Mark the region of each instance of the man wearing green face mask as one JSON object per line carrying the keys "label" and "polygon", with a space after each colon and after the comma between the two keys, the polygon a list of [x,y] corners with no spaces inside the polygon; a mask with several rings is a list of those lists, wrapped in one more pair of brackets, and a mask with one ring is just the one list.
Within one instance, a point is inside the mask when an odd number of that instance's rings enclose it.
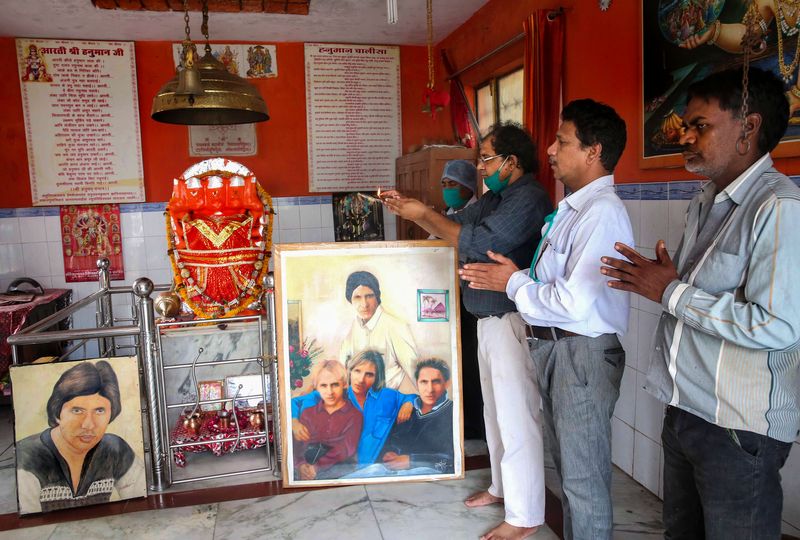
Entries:
{"label": "man wearing green face mask", "polygon": [[[505,520],[482,538],[505,538],[517,540],[531,536],[544,521],[544,480],[542,431],[539,412],[540,398],[533,365],[530,361],[525,332],[525,325],[514,304],[504,293],[462,286],[463,306],[477,318],[477,352],[484,407],[485,430],[491,465],[491,486],[467,498],[465,504],[470,508],[503,503],[505,511]],[[477,169],[490,191],[483,194],[476,203],[446,217],[417,200],[406,197],[396,191],[384,192],[381,197],[390,211],[416,223],[432,234],[458,247],[459,259],[461,263],[488,262],[487,250],[498,251],[523,265],[529,265],[538,242],[545,216],[553,210],[546,190],[532,177],[536,167],[536,146],[522,127],[512,122],[494,125],[481,142]]]}

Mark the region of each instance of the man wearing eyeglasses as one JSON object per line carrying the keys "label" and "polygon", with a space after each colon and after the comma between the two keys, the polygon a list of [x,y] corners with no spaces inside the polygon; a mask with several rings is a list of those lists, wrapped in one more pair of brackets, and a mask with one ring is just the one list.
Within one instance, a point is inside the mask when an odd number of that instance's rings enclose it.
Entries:
{"label": "man wearing eyeglasses", "polygon": [[[531,536],[544,521],[544,489],[542,435],[539,414],[540,399],[526,343],[525,326],[513,302],[502,292],[463,287],[463,302],[468,311],[478,317],[478,359],[483,397],[486,438],[490,455],[492,482],[487,490],[476,493],[464,502],[470,509],[500,502],[505,506],[505,520],[482,537],[486,539],[519,539]],[[474,204],[450,216],[444,216],[415,199],[405,197],[396,191],[383,193],[384,203],[394,213],[419,225],[432,234],[457,246],[461,263],[488,262],[487,252],[501,253],[520,266],[528,266],[539,239],[544,217],[553,209],[548,195],[532,174],[536,167],[536,146],[521,126],[503,122],[492,127],[481,143],[477,168],[489,190]]]}
{"label": "man wearing eyeglasses", "polygon": [[613,521],[611,497],[611,421],[624,368],[625,354],[617,337],[628,329],[629,294],[607,287],[607,279],[600,274],[600,258],[622,237],[633,241],[631,225],[623,203],[615,193],[612,173],[626,144],[626,124],[611,107],[588,99],[572,101],[563,109],[556,139],[547,152],[554,175],[571,193],[559,203],[556,212],[548,216],[532,261],[519,265],[509,258],[491,252],[494,263],[466,264],[460,274],[474,289],[504,291],[528,324],[531,354],[538,376],[549,446],[563,489],[564,539],[611,538]]}

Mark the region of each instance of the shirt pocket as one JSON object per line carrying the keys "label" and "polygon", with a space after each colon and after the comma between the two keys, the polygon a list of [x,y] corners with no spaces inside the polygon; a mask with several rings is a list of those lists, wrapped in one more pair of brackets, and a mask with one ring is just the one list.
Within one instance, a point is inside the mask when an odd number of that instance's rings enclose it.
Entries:
{"label": "shirt pocket", "polygon": [[561,252],[552,244],[548,243],[540,258],[540,260],[536,267],[536,274],[540,281],[547,283],[552,283],[558,278],[563,277],[566,272],[566,266],[569,254],[568,248]]}
{"label": "shirt pocket", "polygon": [[743,282],[743,278],[749,258],[748,254],[730,253],[718,249],[711,252],[703,263],[693,283],[697,287],[712,295],[736,290]]}
{"label": "shirt pocket", "polygon": [[382,416],[376,416],[375,423],[372,429],[372,435],[375,439],[382,440],[387,436],[389,431],[392,427],[394,423],[395,419],[394,417]]}

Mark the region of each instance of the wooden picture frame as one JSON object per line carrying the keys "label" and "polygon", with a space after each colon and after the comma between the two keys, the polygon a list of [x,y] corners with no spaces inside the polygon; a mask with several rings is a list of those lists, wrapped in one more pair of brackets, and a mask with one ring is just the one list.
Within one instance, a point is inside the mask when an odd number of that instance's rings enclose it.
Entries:
{"label": "wooden picture frame", "polygon": [[[275,264],[280,416],[284,460],[283,479],[286,486],[316,486],[455,479],[464,477],[459,318],[459,299],[456,249],[442,241],[404,241],[344,243],[284,244],[275,247]],[[437,325],[418,320],[418,290],[431,290],[448,298],[446,319]],[[289,343],[289,306],[299,300],[303,307],[303,344],[300,350]],[[418,396],[417,381],[436,389]],[[396,421],[401,409],[410,415],[407,422]],[[382,420],[372,411],[380,407]]]}
{"label": "wooden picture frame", "polygon": [[[684,163],[680,153],[681,149],[677,141],[676,129],[685,110],[687,90],[691,84],[717,71],[739,67],[743,64],[743,54],[727,52],[714,45],[703,44],[693,49],[680,48],[676,42],[684,36],[716,32],[715,23],[719,20],[722,32],[727,32],[728,25],[741,23],[745,10],[746,0],[717,0],[717,5],[707,6],[703,23],[692,22],[692,14],[679,11],[695,9],[694,4],[676,2],[663,7],[661,2],[642,1],[640,28],[642,56],[639,116],[639,167],[643,169],[669,167],[682,167]],[[796,110],[782,141],[771,153],[773,157],[787,157],[800,155],[800,110]],[[753,57],[750,65],[775,72],[778,76],[777,55],[776,24],[774,19],[770,23],[765,50]],[[785,86],[787,91],[794,85],[797,74],[796,68],[789,81]],[[676,17],[686,22],[676,28],[667,23]]]}

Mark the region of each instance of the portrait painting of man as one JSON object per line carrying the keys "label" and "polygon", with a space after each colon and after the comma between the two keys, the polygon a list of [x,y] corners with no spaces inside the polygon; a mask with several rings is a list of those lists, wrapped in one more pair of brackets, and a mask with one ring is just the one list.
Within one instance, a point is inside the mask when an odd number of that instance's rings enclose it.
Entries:
{"label": "portrait painting of man", "polygon": [[[284,468],[284,481],[291,485],[334,485],[416,479],[462,478],[463,472],[458,304],[445,298],[458,298],[456,249],[440,241],[343,244],[284,244],[276,247],[276,301],[278,324],[281,421],[286,461],[296,466]],[[296,351],[291,350],[291,306],[300,301],[303,306],[302,321],[304,340],[314,340],[316,350],[305,375],[298,375]],[[434,294],[432,310],[441,315],[436,325],[419,317],[419,290]]]}
{"label": "portrait painting of man", "polygon": [[12,367],[11,374],[14,389],[15,429],[19,514],[51,511],[146,496],[146,479],[144,470],[140,396],[136,357],[118,357],[108,360],[88,360]]}

